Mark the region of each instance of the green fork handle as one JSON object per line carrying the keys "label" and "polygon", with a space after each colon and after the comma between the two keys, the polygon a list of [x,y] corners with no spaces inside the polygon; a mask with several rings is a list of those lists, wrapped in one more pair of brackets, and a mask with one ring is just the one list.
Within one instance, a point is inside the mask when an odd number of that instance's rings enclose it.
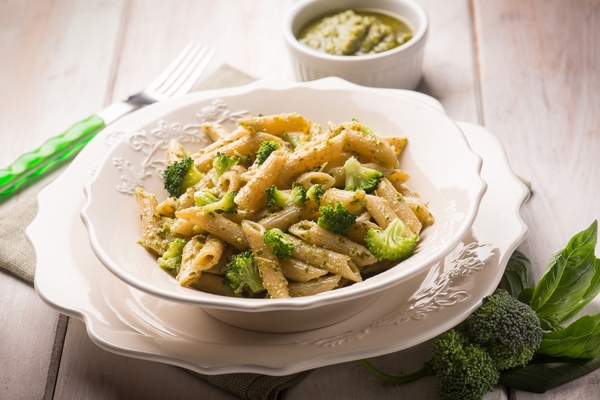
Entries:
{"label": "green fork handle", "polygon": [[88,141],[101,129],[105,126],[105,121],[98,116],[93,115],[75,124],[63,133],[48,140],[36,150],[21,155],[15,162],[5,169],[0,169],[0,196],[10,193],[15,190],[18,186],[29,178],[38,175],[54,162],[70,154],[81,145]]}

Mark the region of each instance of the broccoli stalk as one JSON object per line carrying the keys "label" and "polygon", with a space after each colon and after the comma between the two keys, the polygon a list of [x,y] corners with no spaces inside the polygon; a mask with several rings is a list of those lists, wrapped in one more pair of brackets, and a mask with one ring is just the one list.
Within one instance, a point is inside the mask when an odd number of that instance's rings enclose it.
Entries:
{"label": "broccoli stalk", "polygon": [[176,238],[171,241],[167,250],[157,261],[159,266],[166,271],[172,275],[177,275],[181,266],[183,249],[186,243],[186,240],[180,238]]}
{"label": "broccoli stalk", "polygon": [[227,171],[241,160],[239,156],[229,156],[223,153],[218,152],[213,161],[213,166],[215,173],[212,179],[214,184],[216,185],[220,177]]}
{"label": "broccoli stalk", "polygon": [[255,162],[259,166],[264,163],[271,153],[281,148],[280,142],[272,141],[265,141],[260,144],[256,157]]}
{"label": "broccoli stalk", "polygon": [[306,191],[302,186],[294,184],[290,193],[281,191],[274,185],[266,190],[267,196],[267,207],[283,207],[295,205],[302,205],[306,200]]}
{"label": "broccoli stalk", "polygon": [[294,249],[294,246],[292,242],[284,232],[277,228],[273,228],[265,232],[263,239],[264,243],[272,248],[274,253],[276,257],[281,258],[288,258],[291,256]]}
{"label": "broccoli stalk", "polygon": [[412,255],[418,239],[418,235],[407,236],[403,236],[406,226],[399,218],[395,218],[384,231],[374,228],[370,229],[364,239],[370,252],[377,257],[380,261],[384,259],[392,260],[396,261],[404,259]]}
{"label": "broccoli stalk", "polygon": [[254,294],[257,294],[265,291],[259,271],[251,251],[246,251],[231,258],[231,261],[227,264],[225,274],[226,282],[237,295],[245,291],[249,291]]}
{"label": "broccoli stalk", "polygon": [[405,384],[416,380],[426,375],[436,375],[438,394],[444,400],[479,400],[486,392],[491,391],[500,378],[500,371],[513,367],[527,364],[540,345],[542,334],[541,324],[534,311],[527,305],[520,302],[501,289],[497,289],[493,294],[484,299],[484,304],[460,325],[441,334],[432,343],[433,359],[425,363],[422,369],[406,376],[394,376],[383,373],[365,360],[358,361],[370,372],[384,381],[399,384]]}
{"label": "broccoli stalk", "polygon": [[345,162],[343,168],[346,174],[345,183],[345,190],[352,191],[363,190],[368,193],[372,193],[376,189],[384,175],[384,174],[376,170],[364,167],[356,158],[352,157]]}
{"label": "broccoli stalk", "polygon": [[170,165],[165,169],[163,178],[164,182],[164,187],[172,197],[178,197],[188,189],[197,183],[204,175],[203,173],[197,170],[191,157],[186,157],[181,160],[177,161]]}
{"label": "broccoli stalk", "polygon": [[207,212],[214,212],[218,213],[229,212],[235,212],[237,209],[237,205],[234,201],[235,195],[236,197],[237,192],[233,191],[228,191],[220,200],[203,206],[202,209]]}
{"label": "broccoli stalk", "polygon": [[209,204],[215,203],[219,201],[219,198],[211,191],[207,189],[202,189],[194,193],[194,197],[195,203],[196,206],[201,207],[205,206]]}
{"label": "broccoli stalk", "polygon": [[323,214],[317,221],[318,225],[324,228],[341,235],[348,235],[350,228],[356,221],[357,216],[352,213],[340,202],[336,202],[319,208],[319,211]]}
{"label": "broccoli stalk", "polygon": [[282,140],[291,144],[294,148],[294,150],[296,150],[306,144],[306,142],[302,140],[299,136],[287,134],[283,134],[282,136]]}

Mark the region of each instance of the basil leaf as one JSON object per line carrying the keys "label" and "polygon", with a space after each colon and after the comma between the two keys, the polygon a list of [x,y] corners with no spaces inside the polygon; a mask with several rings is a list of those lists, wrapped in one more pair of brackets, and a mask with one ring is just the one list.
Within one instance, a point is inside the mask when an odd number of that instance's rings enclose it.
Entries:
{"label": "basil leaf", "polygon": [[531,304],[531,300],[534,290],[533,288],[528,288],[522,290],[518,297],[518,300],[525,304],[529,305]]}
{"label": "basil leaf", "polygon": [[591,294],[597,292],[598,278],[596,274],[596,258],[594,254],[597,241],[597,221],[594,221],[587,229],[575,235],[564,248],[553,256],[544,274],[537,285],[532,296],[531,305],[541,319],[548,317],[559,322],[565,321],[575,310],[579,310],[592,299]]}
{"label": "basil leaf", "polygon": [[502,371],[500,375],[499,383],[512,388],[537,393],[543,393],[551,389],[578,378],[590,372],[600,368],[600,357],[589,359],[565,360],[559,359],[551,360],[547,362],[530,364],[524,367]]}
{"label": "basil leaf", "polygon": [[586,315],[575,321],[565,328],[542,334],[543,338],[537,353],[542,354],[546,354],[555,357],[559,357],[564,356],[572,358],[592,358],[600,356],[600,313],[593,316]]}
{"label": "basil leaf", "polygon": [[518,298],[521,292],[525,289],[535,287],[535,285],[531,271],[531,263],[524,254],[519,251],[514,251],[507,264],[504,274],[509,284],[511,293],[513,297]]}

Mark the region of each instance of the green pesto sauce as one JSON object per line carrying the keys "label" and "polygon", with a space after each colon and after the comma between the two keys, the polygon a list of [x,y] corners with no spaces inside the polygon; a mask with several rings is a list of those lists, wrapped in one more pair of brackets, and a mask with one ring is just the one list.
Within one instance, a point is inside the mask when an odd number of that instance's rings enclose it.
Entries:
{"label": "green pesto sauce", "polygon": [[297,39],[302,43],[316,50],[335,55],[355,55],[374,54],[393,49],[409,41],[413,35],[411,28],[403,21],[386,14],[374,12],[348,10],[340,13],[326,15],[311,22],[301,30]]}

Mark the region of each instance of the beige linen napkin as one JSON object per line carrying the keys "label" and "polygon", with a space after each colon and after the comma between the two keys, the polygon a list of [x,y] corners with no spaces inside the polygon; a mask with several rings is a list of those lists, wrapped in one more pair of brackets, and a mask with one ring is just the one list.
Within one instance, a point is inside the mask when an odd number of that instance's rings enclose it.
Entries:
{"label": "beige linen napkin", "polygon": [[[35,255],[25,236],[25,229],[33,220],[37,212],[37,193],[41,190],[34,185],[26,189],[17,203],[0,212],[0,268],[5,270],[30,283],[34,281],[35,265]],[[294,386],[306,377],[310,371],[277,377],[246,373],[227,374],[211,376],[189,371],[190,373],[211,384],[229,392],[243,399],[254,400],[274,400],[279,398],[280,394],[284,389]],[[238,86],[252,82],[256,79],[226,65],[222,65],[212,74],[197,85],[193,90],[204,90]]]}

